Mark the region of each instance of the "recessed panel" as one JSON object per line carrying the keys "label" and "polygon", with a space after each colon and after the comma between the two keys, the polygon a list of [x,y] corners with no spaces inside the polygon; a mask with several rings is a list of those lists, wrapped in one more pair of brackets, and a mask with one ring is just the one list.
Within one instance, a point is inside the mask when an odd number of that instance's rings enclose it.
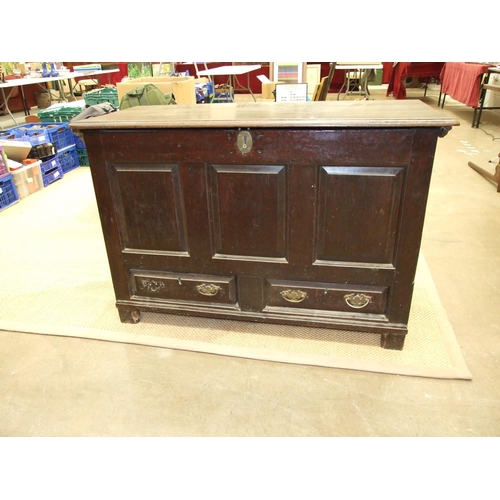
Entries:
{"label": "recessed panel", "polygon": [[117,214],[123,250],[137,250],[164,253],[188,253],[186,222],[183,196],[178,165],[171,165],[159,164],[154,165],[142,164],[110,164],[109,169],[113,179],[112,186],[115,209]]}
{"label": "recessed panel", "polygon": [[316,233],[316,259],[322,261],[392,264],[393,259],[401,200],[404,171],[404,167],[321,167],[319,174],[319,188],[318,211]]}
{"label": "recessed panel", "polygon": [[287,251],[286,182],[286,170],[284,166],[239,166],[209,165],[208,183],[211,232],[214,255],[247,259],[285,259]]}

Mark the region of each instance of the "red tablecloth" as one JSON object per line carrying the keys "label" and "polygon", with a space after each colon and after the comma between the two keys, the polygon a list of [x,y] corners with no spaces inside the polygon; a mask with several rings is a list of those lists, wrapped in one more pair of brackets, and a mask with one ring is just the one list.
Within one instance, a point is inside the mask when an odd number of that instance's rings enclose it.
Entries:
{"label": "red tablecloth", "polygon": [[482,75],[488,72],[490,65],[458,62],[449,62],[444,65],[440,75],[441,83],[441,92],[468,106],[474,107],[478,107]]}
{"label": "red tablecloth", "polygon": [[445,63],[441,62],[411,62],[398,62],[391,73],[387,92],[387,96],[393,94],[396,99],[406,99],[406,91],[405,80],[410,77],[421,78],[425,78],[432,77],[439,78],[441,72]]}

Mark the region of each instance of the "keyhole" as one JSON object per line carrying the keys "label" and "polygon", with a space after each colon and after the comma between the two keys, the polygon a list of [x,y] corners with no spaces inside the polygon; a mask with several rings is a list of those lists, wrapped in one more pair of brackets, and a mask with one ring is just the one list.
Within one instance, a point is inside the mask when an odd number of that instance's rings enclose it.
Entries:
{"label": "keyhole", "polygon": [[238,133],[237,142],[237,146],[240,151],[244,154],[249,154],[252,149],[252,142],[253,144],[252,138],[249,132],[247,131],[241,131]]}

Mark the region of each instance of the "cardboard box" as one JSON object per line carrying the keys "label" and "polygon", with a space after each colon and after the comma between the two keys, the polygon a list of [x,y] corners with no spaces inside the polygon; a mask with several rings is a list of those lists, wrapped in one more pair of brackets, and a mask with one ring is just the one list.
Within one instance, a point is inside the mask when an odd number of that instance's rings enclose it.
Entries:
{"label": "cardboard box", "polygon": [[11,172],[20,201],[21,200],[34,193],[44,188],[43,180],[41,170],[41,161],[37,161],[22,168]]}
{"label": "cardboard box", "polygon": [[273,82],[268,79],[265,75],[258,75],[257,78],[261,81],[262,85],[262,89],[261,94],[262,99],[275,99],[273,92],[275,89],[277,83],[280,83],[278,82]]}
{"label": "cardboard box", "polygon": [[162,93],[173,93],[177,104],[196,104],[195,82],[207,82],[205,78],[196,79],[190,75],[189,77],[144,77],[117,83],[118,98],[119,102],[127,92],[147,83],[151,83],[158,87]]}
{"label": "cardboard box", "polygon": [[272,81],[263,83],[262,84],[262,99],[275,99],[273,92],[274,91],[276,86],[279,82],[270,82]]}

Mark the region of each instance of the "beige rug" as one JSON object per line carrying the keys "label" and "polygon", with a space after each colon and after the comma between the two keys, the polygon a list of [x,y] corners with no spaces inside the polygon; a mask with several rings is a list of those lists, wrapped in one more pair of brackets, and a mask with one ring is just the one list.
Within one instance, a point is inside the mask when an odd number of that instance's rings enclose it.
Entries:
{"label": "beige rug", "polygon": [[471,375],[465,363],[450,323],[441,304],[425,260],[420,258],[408,334],[403,351],[386,350],[379,347],[379,335],[314,328],[281,326],[148,313],[144,314],[140,323],[135,325],[123,324],[119,321],[89,169],[82,166],[39,192],[0,212],[0,267],[2,286],[0,292],[0,329],[20,332],[86,338],[273,361],[415,376],[470,380]]}

